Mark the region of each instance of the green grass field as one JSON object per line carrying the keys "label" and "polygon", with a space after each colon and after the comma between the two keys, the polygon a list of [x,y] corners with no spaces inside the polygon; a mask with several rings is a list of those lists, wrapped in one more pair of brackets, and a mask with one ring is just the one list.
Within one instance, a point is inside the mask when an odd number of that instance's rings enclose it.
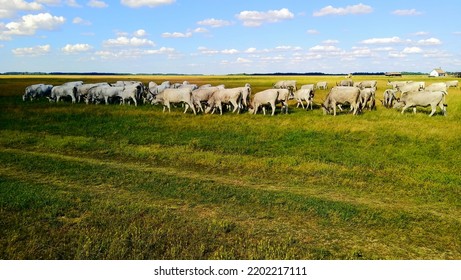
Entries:
{"label": "green grass field", "polygon": [[[300,85],[325,80],[331,85],[344,77],[180,76],[163,77],[155,76],[124,77],[2,76],[0,80],[0,259],[461,259],[461,90],[451,87],[447,98],[448,116],[442,116],[439,109],[432,118],[428,117],[430,108],[419,108],[416,115],[378,106],[377,110],[354,116],[346,113],[325,116],[319,106],[328,91],[316,91],[314,111],[305,111],[291,103],[290,114],[270,116],[244,114],[204,115],[182,114],[183,108],[174,108],[172,113],[163,113],[160,106],[133,106],[50,103],[45,100],[24,103],[21,98],[25,86],[36,83],[58,84],[71,80],[82,80],[86,82],[134,79],[144,81],[187,81],[200,84],[224,84],[228,87],[241,86],[248,82],[252,85],[253,93],[268,88],[279,79],[296,79]],[[354,81],[374,79],[379,80],[377,98],[382,99],[387,77],[353,77]],[[423,76],[405,76],[397,79],[432,82],[450,80],[454,78],[429,79]]]}

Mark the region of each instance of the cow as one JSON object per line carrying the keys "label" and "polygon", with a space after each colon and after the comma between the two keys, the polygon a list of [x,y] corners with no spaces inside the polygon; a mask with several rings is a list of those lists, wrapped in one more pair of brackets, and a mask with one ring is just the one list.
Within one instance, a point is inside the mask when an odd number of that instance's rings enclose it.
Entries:
{"label": "cow", "polygon": [[376,87],[372,87],[374,88],[366,88],[360,89],[360,94],[359,98],[360,102],[360,108],[363,109],[368,106],[368,109],[371,110],[375,108],[375,97]]}
{"label": "cow", "polygon": [[340,80],[342,81],[336,83],[337,86],[353,86],[354,84],[354,82],[352,80],[348,79],[344,80]]}
{"label": "cow", "polygon": [[233,112],[238,114],[240,113],[240,109],[242,97],[242,88],[232,88],[228,89],[220,89],[215,92],[210,98],[207,103],[209,107],[206,109],[205,113],[209,113],[211,110],[212,114],[217,107],[220,111],[220,114],[223,115],[223,104],[230,104],[234,107]]}
{"label": "cow", "polygon": [[94,87],[105,85],[105,86],[109,86],[109,84],[105,82],[101,83],[94,83],[78,85],[76,87],[76,96],[77,102],[79,102],[83,99],[87,99],[87,96],[90,89]]}
{"label": "cow", "polygon": [[22,98],[24,102],[25,101],[29,98],[31,101],[38,98],[43,97],[48,97],[51,95],[51,91],[53,87],[53,85],[38,84],[28,86],[25,88],[25,92]]}
{"label": "cow", "polygon": [[297,89],[297,82],[294,80],[281,80],[283,81],[279,81],[273,85],[273,88],[283,89],[287,89],[291,87],[295,92]]}
{"label": "cow", "polygon": [[266,89],[255,94],[252,101],[251,102],[249,112],[253,114],[256,114],[261,106],[262,106],[264,116],[265,114],[265,105],[269,104],[271,106],[272,110],[272,111],[271,115],[274,116],[279,93],[280,89]]}
{"label": "cow", "polygon": [[324,114],[329,114],[332,110],[335,117],[336,115],[336,106],[344,104],[350,104],[352,110],[354,115],[358,114],[359,106],[360,89],[355,87],[335,86],[337,87],[332,88],[325,100],[322,104],[322,109],[323,107]]}
{"label": "cow", "polygon": [[72,101],[72,103],[76,103],[76,86],[74,86],[67,84],[63,84],[65,85],[56,86],[51,89],[51,94],[48,98],[50,102],[56,101],[54,102],[59,102],[60,98],[65,97],[71,97]]}
{"label": "cow", "polygon": [[416,91],[412,92],[409,92],[402,95],[400,99],[399,98],[392,108],[398,109],[402,108],[401,114],[404,114],[405,110],[409,108],[413,108],[413,112],[416,113],[416,107],[419,106],[424,107],[431,106],[432,112],[428,115],[431,116],[436,112],[437,105],[441,108],[443,114],[445,117],[447,113],[446,110],[447,105],[445,102],[445,97],[448,93],[445,91]]}
{"label": "cow", "polygon": [[448,88],[449,87],[458,87],[458,80],[452,80],[454,81],[449,81],[445,82]]}
{"label": "cow", "polygon": [[191,88],[167,88],[160,94],[154,96],[153,104],[162,103],[163,105],[163,113],[167,108],[170,113],[171,111],[171,104],[180,103],[184,103],[186,104],[184,113],[186,113],[189,107],[193,112],[196,116],[196,111],[193,103],[192,96],[192,92]]}
{"label": "cow", "polygon": [[96,87],[91,88],[88,92],[87,105],[90,99],[96,102],[103,99],[106,105],[109,105],[109,99],[113,99],[122,96],[122,91],[126,88],[122,86],[101,85]]}
{"label": "cow", "polygon": [[393,105],[394,100],[396,100],[396,95],[397,90],[392,89],[388,89],[384,91],[383,95],[383,99],[382,104],[387,108],[391,108]]}
{"label": "cow", "polygon": [[362,88],[376,88],[377,86],[377,81],[375,80],[369,80],[367,81],[363,81],[354,83],[354,86],[364,89]]}
{"label": "cow", "polygon": [[414,91],[418,91],[424,89],[424,82],[411,82],[401,86],[399,85],[396,86],[396,88],[401,94],[402,95],[405,93]]}
{"label": "cow", "polygon": [[312,89],[308,88],[301,88],[301,89],[295,92],[294,95],[294,99],[298,100],[297,101],[297,106],[298,108],[300,104],[304,110],[304,106],[303,102],[306,101],[306,110],[309,109],[309,104],[311,108],[312,111],[313,102],[312,102],[314,95],[314,93]]}
{"label": "cow", "polygon": [[201,87],[197,89],[192,91],[192,97],[193,103],[198,109],[200,111],[204,112],[203,108],[202,103],[207,103],[211,96],[220,88],[216,87],[209,86],[207,87]]}
{"label": "cow", "polygon": [[443,91],[448,92],[448,88],[446,83],[442,82],[438,82],[440,83],[433,83],[426,87],[425,90],[428,91]]}
{"label": "cow", "polygon": [[327,90],[328,88],[328,83],[324,81],[320,81],[322,82],[317,82],[316,86],[316,90],[317,89]]}

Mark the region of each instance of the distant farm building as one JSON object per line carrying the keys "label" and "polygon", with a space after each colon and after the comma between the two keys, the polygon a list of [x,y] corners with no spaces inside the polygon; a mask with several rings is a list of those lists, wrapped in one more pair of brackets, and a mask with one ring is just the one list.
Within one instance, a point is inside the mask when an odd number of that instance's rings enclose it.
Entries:
{"label": "distant farm building", "polygon": [[400,72],[387,72],[386,71],[385,76],[400,76],[398,77],[402,76],[402,73]]}
{"label": "distant farm building", "polygon": [[446,72],[440,68],[436,68],[430,72],[429,75],[431,77],[441,77],[446,76]]}

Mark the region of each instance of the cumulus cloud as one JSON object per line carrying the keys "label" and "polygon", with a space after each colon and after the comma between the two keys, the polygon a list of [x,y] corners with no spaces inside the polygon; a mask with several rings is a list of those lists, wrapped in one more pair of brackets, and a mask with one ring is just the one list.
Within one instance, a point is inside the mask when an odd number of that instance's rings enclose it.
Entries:
{"label": "cumulus cloud", "polygon": [[1,28],[0,29],[0,39],[7,40],[11,40],[11,36],[16,35],[33,35],[39,30],[52,30],[56,29],[65,22],[65,18],[61,16],[54,16],[48,13],[41,13],[36,15],[26,15],[22,17],[20,21],[16,22],[12,22],[8,23]]}
{"label": "cumulus cloud", "polygon": [[140,29],[136,31],[135,30],[134,35],[136,37],[143,37],[147,35],[147,33],[144,29]]}
{"label": "cumulus cloud", "polygon": [[360,42],[363,44],[394,44],[403,43],[404,41],[400,38],[396,36],[392,37],[382,38],[375,38],[367,39]]}
{"label": "cumulus cloud", "polygon": [[284,8],[279,10],[272,10],[264,12],[258,11],[243,11],[236,15],[237,18],[242,21],[244,26],[252,27],[256,27],[260,26],[264,23],[274,23],[279,21],[293,19],[295,15],[287,9]]}
{"label": "cumulus cloud", "polygon": [[319,31],[315,29],[309,29],[305,32],[308,34],[315,35],[315,34],[319,34]]}
{"label": "cumulus cloud", "polygon": [[91,22],[80,17],[75,17],[72,22],[72,23],[82,25],[86,25],[88,26],[92,24]]}
{"label": "cumulus cloud", "polygon": [[163,32],[161,36],[164,38],[187,38],[192,37],[192,32],[183,33],[179,32],[175,32],[171,33],[169,32],[165,32],[164,34]]}
{"label": "cumulus cloud", "polygon": [[170,58],[175,56],[177,54],[174,48],[163,47],[159,49],[150,49],[146,50],[138,49],[132,49],[116,51],[110,51],[108,50],[98,51],[94,54],[102,59],[107,59],[139,58],[148,55],[166,55]]}
{"label": "cumulus cloud", "polygon": [[367,14],[373,12],[373,8],[370,6],[361,3],[356,5],[348,6],[344,8],[341,7],[337,8],[330,5],[323,8],[313,13],[313,16],[320,17],[318,16],[337,15],[359,14]]}
{"label": "cumulus cloud", "polygon": [[89,7],[96,8],[107,8],[109,5],[103,1],[96,0],[92,0],[87,3],[87,4]]}
{"label": "cumulus cloud", "polygon": [[154,8],[158,6],[165,5],[173,4],[176,1],[174,0],[121,0],[121,3],[126,6],[133,8],[138,8],[144,6],[151,7],[149,8]]}
{"label": "cumulus cloud", "polygon": [[240,53],[241,52],[235,49],[214,50],[204,47],[199,47],[198,50],[201,54],[212,55],[217,54],[221,54],[232,55]]}
{"label": "cumulus cloud", "polygon": [[211,18],[200,21],[198,21],[197,24],[200,25],[209,26],[215,28],[221,27],[228,26],[232,24],[230,21],[223,20]]}
{"label": "cumulus cloud", "polygon": [[396,10],[392,12],[393,15],[402,16],[415,16],[423,14],[420,12],[415,9],[404,9],[402,10]]}
{"label": "cumulus cloud", "polygon": [[313,52],[337,52],[341,51],[341,49],[335,46],[329,45],[324,46],[322,45],[317,45],[315,46],[310,48],[309,50]]}
{"label": "cumulus cloud", "polygon": [[131,38],[124,36],[120,36],[115,39],[111,39],[104,41],[103,45],[110,47],[118,47],[129,46],[134,47],[151,46],[155,46],[155,43],[152,41],[144,38],[132,37]]}
{"label": "cumulus cloud", "polygon": [[51,46],[49,45],[40,45],[38,46],[31,47],[25,48],[17,48],[12,50],[12,53],[17,56],[36,56],[43,55],[50,52],[51,50]]}
{"label": "cumulus cloud", "polygon": [[441,45],[442,43],[439,39],[435,38],[428,38],[430,39],[419,40],[417,43],[420,45]]}
{"label": "cumulus cloud", "polygon": [[92,46],[88,44],[78,44],[70,45],[72,44],[68,44],[61,49],[64,53],[76,53],[89,51],[91,48],[92,50]]}
{"label": "cumulus cloud", "polygon": [[0,0],[0,18],[8,18],[13,16],[19,11],[35,11],[43,9],[43,5],[39,3],[35,2],[28,2],[21,0]]}
{"label": "cumulus cloud", "polygon": [[421,48],[417,47],[407,47],[401,52],[404,54],[416,54],[421,53],[423,52]]}

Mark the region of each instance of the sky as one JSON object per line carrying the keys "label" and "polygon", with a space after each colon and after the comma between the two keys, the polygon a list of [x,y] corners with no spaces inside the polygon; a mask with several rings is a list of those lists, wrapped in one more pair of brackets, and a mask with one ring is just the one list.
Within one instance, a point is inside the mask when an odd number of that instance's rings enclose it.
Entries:
{"label": "sky", "polygon": [[432,1],[426,0],[387,1],[345,0],[311,1],[287,0],[281,1],[269,0],[62,0],[0,0],[0,72],[92,72],[214,74],[293,72],[351,73],[356,72],[419,72],[428,73],[435,68],[441,67],[445,71],[461,71],[461,9],[459,0]]}

